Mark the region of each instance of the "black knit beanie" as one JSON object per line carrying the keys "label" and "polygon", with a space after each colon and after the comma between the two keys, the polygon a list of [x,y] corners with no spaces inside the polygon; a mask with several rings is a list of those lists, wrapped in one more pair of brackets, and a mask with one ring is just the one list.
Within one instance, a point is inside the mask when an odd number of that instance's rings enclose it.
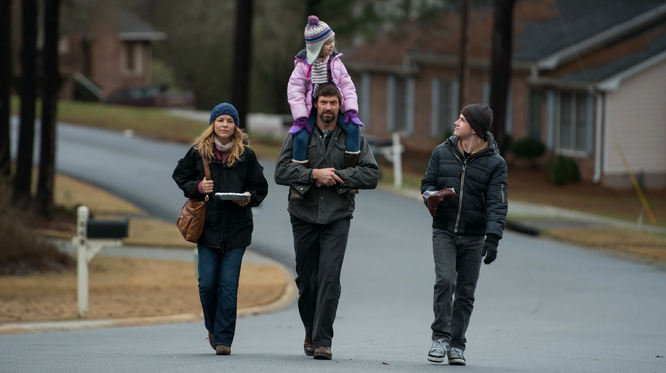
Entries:
{"label": "black knit beanie", "polygon": [[476,104],[468,105],[461,110],[461,113],[468,122],[476,134],[482,138],[484,138],[486,134],[491,128],[493,119],[493,113],[488,104],[478,103]]}

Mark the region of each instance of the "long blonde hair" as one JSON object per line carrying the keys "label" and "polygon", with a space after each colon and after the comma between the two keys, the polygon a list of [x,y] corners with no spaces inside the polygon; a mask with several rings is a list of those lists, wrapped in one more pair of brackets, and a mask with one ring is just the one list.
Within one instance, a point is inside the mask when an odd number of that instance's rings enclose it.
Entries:
{"label": "long blonde hair", "polygon": [[[201,135],[194,140],[194,147],[200,154],[203,158],[210,162],[214,159],[214,149],[213,136],[215,136],[214,128],[214,124],[211,124],[207,129],[203,131]],[[248,135],[236,126],[234,126],[234,132],[231,139],[232,146],[228,160],[228,164],[231,168],[240,157],[244,152],[246,146],[249,147],[249,139]]]}

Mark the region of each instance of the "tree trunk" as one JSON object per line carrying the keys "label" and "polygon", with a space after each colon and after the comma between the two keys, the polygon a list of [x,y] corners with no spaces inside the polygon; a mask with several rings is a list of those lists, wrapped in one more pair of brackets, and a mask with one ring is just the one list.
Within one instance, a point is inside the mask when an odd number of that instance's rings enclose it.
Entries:
{"label": "tree trunk", "polygon": [[468,29],[469,7],[469,0],[461,0],[461,9],[460,13],[461,17],[461,33],[459,59],[459,75],[458,110],[461,110],[464,106],[468,104],[467,100],[469,69],[467,58],[468,52]]}
{"label": "tree trunk", "polygon": [[0,0],[0,179],[4,179],[9,177],[11,172],[10,148],[10,101],[12,74],[11,35],[11,6],[12,0]]}
{"label": "tree trunk", "polygon": [[307,24],[307,18],[311,15],[317,15],[317,12],[321,2],[321,0],[306,0],[306,15],[304,24]]}
{"label": "tree trunk", "polygon": [[43,69],[44,73],[42,89],[42,109],[41,132],[40,163],[38,184],[34,204],[35,213],[51,221],[54,214],[54,203],[53,199],[54,187],[56,137],[56,116],[60,77],[58,66],[59,19],[60,9],[60,0],[45,0],[44,27]]}
{"label": "tree trunk", "polygon": [[490,105],[493,111],[493,119],[492,132],[495,136],[501,155],[507,150],[506,122],[507,104],[507,99],[511,74],[512,42],[513,12],[514,0],[495,0],[495,7],[492,58]]}
{"label": "tree trunk", "polygon": [[37,29],[37,0],[22,0],[22,22],[21,81],[21,93],[20,126],[17,163],[12,202],[16,206],[20,208],[27,208],[31,200],[31,191],[35,122],[35,111],[37,75],[37,53],[36,49]]}
{"label": "tree trunk", "polygon": [[253,0],[237,0],[236,8],[237,12],[235,41],[232,74],[232,94],[231,103],[238,109],[240,123],[236,125],[243,129],[247,128],[246,117],[248,105],[249,82],[251,54],[251,36],[253,12]]}

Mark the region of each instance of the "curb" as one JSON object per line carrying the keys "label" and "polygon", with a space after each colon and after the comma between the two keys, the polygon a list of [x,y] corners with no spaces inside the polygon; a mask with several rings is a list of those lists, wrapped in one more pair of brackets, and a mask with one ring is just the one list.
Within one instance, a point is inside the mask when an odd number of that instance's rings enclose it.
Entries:
{"label": "curb", "polygon": [[243,317],[252,316],[274,312],[284,308],[292,304],[298,298],[298,290],[295,281],[295,276],[293,272],[289,270],[283,265],[276,261],[274,261],[274,265],[281,269],[284,275],[287,280],[281,295],[277,300],[267,304],[241,308],[237,310],[238,317]]}
{"label": "curb", "polygon": [[517,221],[513,220],[507,218],[505,225],[505,229],[511,230],[511,231],[532,236],[538,236],[541,234],[541,230],[527,225]]}
{"label": "curb", "polygon": [[[195,322],[203,320],[203,313],[197,314],[182,314],[158,316],[138,317],[119,319],[89,320],[11,323],[0,325],[0,335],[70,331],[112,328],[156,325]],[[269,258],[265,257],[274,265],[281,269],[286,279],[283,291],[279,298],[267,304],[241,308],[237,310],[237,317],[247,317],[274,312],[291,305],[298,295],[298,291],[294,279],[294,274],[282,264]]]}

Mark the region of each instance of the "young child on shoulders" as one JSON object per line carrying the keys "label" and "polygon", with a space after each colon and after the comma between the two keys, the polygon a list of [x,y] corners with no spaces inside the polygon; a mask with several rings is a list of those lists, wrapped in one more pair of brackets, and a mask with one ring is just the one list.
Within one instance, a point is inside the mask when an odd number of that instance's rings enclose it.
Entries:
{"label": "young child on shoulders", "polygon": [[[310,16],[304,32],[306,44],[306,49],[299,52],[295,59],[295,67],[289,80],[287,92],[294,123],[288,133],[294,135],[293,154],[292,161],[307,167],[307,146],[312,128],[308,121],[311,115],[315,115],[317,110],[313,111],[313,102],[319,85],[324,83],[331,82],[337,86],[341,94],[341,110],[345,117],[344,123],[338,120],[338,124],[347,134],[345,158],[347,168],[356,166],[360,155],[360,131],[359,126],[364,126],[357,116],[358,110],[358,102],[355,87],[345,67],[340,58],[343,55],[335,51],[335,33],[325,22],[321,21],[315,16]],[[302,195],[293,185],[290,189],[290,199],[303,199]],[[357,194],[358,190],[350,189],[348,193]]]}

